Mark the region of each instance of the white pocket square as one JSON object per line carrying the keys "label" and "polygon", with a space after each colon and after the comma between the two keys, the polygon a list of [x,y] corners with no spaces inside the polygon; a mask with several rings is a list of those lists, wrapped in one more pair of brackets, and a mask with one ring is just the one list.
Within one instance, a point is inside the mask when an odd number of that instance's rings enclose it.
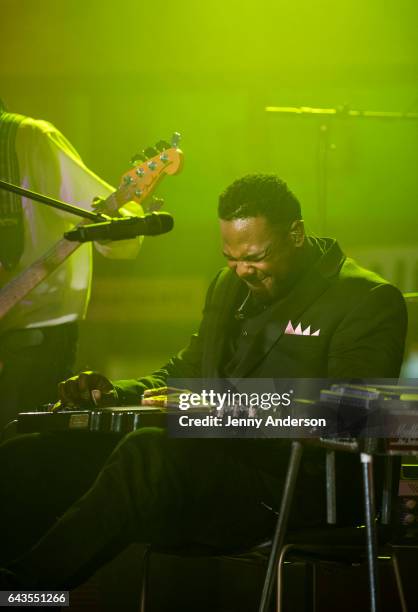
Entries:
{"label": "white pocket square", "polygon": [[309,325],[303,330],[300,322],[299,322],[295,329],[291,321],[289,320],[284,333],[288,335],[312,336],[319,336],[320,334],[320,329],[316,330],[316,331],[311,333],[311,326]]}

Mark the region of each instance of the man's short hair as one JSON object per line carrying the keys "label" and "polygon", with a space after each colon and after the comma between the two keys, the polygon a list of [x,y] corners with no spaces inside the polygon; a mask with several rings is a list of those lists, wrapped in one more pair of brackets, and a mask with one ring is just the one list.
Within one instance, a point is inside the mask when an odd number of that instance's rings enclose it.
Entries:
{"label": "man's short hair", "polygon": [[288,187],[285,181],[273,174],[248,174],[236,180],[226,188],[219,198],[218,213],[219,218],[226,221],[234,219],[264,216],[273,225],[287,226],[294,221],[302,218],[300,203]]}

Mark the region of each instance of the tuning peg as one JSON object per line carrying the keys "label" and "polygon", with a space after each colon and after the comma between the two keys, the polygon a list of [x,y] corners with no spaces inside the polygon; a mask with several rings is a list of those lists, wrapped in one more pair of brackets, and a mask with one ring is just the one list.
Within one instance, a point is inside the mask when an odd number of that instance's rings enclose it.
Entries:
{"label": "tuning peg", "polygon": [[148,147],[148,148],[144,150],[144,153],[148,159],[155,156],[158,155],[158,150],[153,147]]}
{"label": "tuning peg", "polygon": [[161,152],[172,147],[171,146],[167,141],[161,140],[156,143],[155,148],[160,152]]}
{"label": "tuning peg", "polygon": [[181,139],[181,134],[178,132],[174,132],[172,137],[171,142],[172,146],[176,149],[179,144]]}
{"label": "tuning peg", "polygon": [[143,153],[136,153],[131,159],[130,161],[131,165],[137,165],[138,162],[142,161],[146,161],[146,159],[147,159]]}

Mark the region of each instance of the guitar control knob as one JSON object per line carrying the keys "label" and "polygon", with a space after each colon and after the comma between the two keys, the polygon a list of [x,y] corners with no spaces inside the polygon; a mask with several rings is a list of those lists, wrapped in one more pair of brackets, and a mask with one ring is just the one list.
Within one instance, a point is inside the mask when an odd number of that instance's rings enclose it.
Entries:
{"label": "guitar control knob", "polygon": [[417,505],[417,501],[413,499],[407,499],[405,502],[405,507],[409,510],[413,510]]}
{"label": "guitar control knob", "polygon": [[407,513],[409,514],[405,514],[402,518],[402,524],[406,525],[410,525],[414,523],[416,518],[414,515],[415,514]]}
{"label": "guitar control knob", "polygon": [[150,161],[152,162],[148,162],[148,164],[147,164],[149,169],[153,171],[154,170],[157,168],[157,163],[154,161]]}
{"label": "guitar control knob", "polygon": [[180,142],[181,138],[181,134],[178,132],[174,132],[173,137],[172,135],[171,143],[174,148],[177,148]]}

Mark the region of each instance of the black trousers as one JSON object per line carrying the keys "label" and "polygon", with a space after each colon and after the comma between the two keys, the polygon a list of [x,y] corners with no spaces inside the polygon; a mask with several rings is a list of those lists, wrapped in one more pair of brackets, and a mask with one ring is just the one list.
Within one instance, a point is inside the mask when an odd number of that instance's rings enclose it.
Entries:
{"label": "black trousers", "polygon": [[0,336],[0,430],[20,412],[34,410],[43,404],[56,401],[58,383],[72,375],[75,360],[78,334],[78,324],[74,322],[66,324],[48,327],[13,330],[8,331]]}
{"label": "black trousers", "polygon": [[133,541],[148,542],[159,548],[202,547],[215,553],[243,550],[270,536],[277,516],[269,507],[277,505],[287,464],[287,447],[284,452],[282,465],[277,465],[274,476],[248,463],[248,444],[239,440],[170,439],[163,430],[147,428],[126,436],[112,452],[91,488],[69,508],[38,543],[10,566],[29,588],[73,588]]}
{"label": "black trousers", "polygon": [[104,463],[120,440],[121,436],[108,434],[104,435],[81,432],[39,434],[39,433],[20,435],[0,445],[0,567],[19,556],[33,546],[68,508],[91,487]]}

